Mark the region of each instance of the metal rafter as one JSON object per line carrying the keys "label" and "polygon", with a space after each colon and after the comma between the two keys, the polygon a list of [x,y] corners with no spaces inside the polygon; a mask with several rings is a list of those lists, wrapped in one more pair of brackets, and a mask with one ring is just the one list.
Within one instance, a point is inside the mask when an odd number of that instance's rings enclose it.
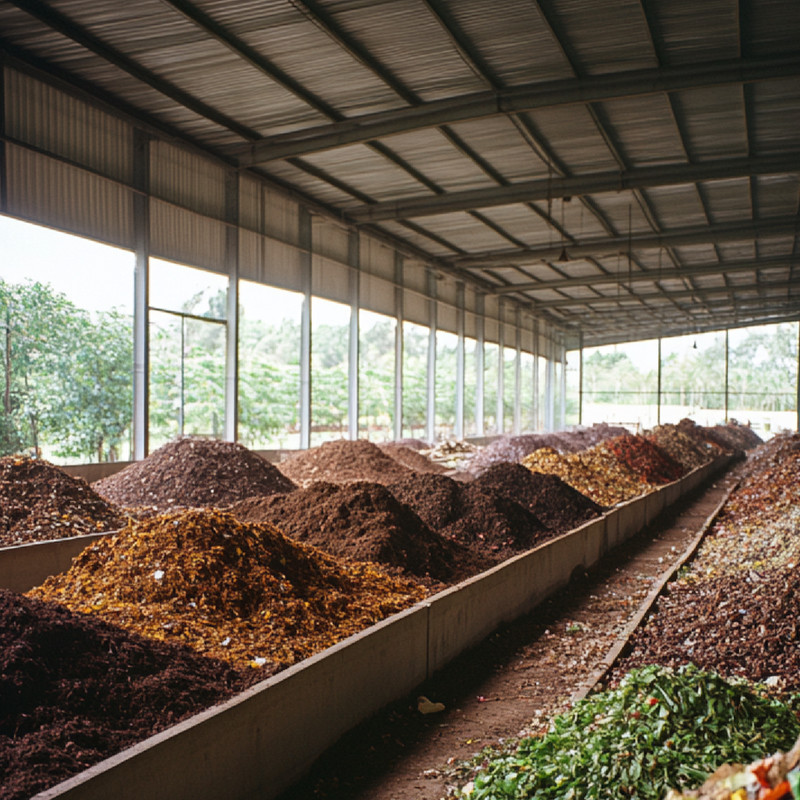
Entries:
{"label": "metal rafter", "polygon": [[433,197],[426,195],[348,209],[348,215],[357,222],[369,222],[426,216],[569,197],[578,197],[646,188],[679,185],[749,176],[753,174],[766,175],[800,171],[800,153],[788,153],[755,158],[741,158],[719,159],[710,162],[637,167],[618,172],[593,173],[520,182],[502,186],[451,192]]}
{"label": "metal rafter", "polygon": [[[746,223],[728,223],[708,226],[673,229],[660,234],[634,234],[630,239],[626,236],[578,242],[570,247],[570,255],[572,259],[628,252],[629,240],[632,251],[718,242],[732,242],[795,235],[797,220],[793,217]],[[525,250],[493,251],[448,259],[452,265],[465,269],[480,269],[489,266],[523,264],[556,259],[560,252],[560,247],[529,248]]]}

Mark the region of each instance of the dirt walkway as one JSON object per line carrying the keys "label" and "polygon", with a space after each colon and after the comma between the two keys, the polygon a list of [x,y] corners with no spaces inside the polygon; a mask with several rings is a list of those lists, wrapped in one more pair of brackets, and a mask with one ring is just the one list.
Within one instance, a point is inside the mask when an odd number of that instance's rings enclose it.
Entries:
{"label": "dirt walkway", "polygon": [[319,761],[309,777],[280,800],[298,800],[317,797],[342,800],[440,800],[458,780],[457,761],[469,758],[483,748],[544,727],[551,716],[564,708],[575,693],[592,679],[652,590],[672,568],[735,480],[741,467],[735,467],[700,494],[683,500],[640,534],[608,557],[589,575],[585,575],[527,617],[499,631],[422,686],[418,693],[447,707],[440,713],[424,715],[417,710],[417,695],[394,704],[346,736]]}

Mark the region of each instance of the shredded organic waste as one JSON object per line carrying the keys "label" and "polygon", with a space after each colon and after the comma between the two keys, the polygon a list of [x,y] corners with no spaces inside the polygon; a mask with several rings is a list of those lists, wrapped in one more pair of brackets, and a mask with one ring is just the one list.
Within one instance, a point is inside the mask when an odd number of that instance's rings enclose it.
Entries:
{"label": "shredded organic waste", "polygon": [[0,796],[5,800],[23,800],[164,729],[246,689],[253,682],[269,675],[269,671],[235,670],[228,663],[203,657],[187,647],[145,638],[88,615],[74,613],[63,607],[0,589]]}
{"label": "shredded organic waste", "polygon": [[729,499],[695,557],[658,601],[657,613],[632,638],[632,650],[615,674],[647,662],[676,666],[691,661],[704,668],[757,681],[770,680],[783,690],[800,691],[800,538],[797,533],[800,522],[800,435],[777,436],[758,451],[749,467],[750,472]]}
{"label": "shredded organic waste", "polygon": [[708,462],[712,456],[711,447],[706,443],[695,439],[681,432],[675,425],[667,424],[654,427],[647,438],[655,444],[675,461],[684,467],[687,472]]}
{"label": "shredded organic waste", "polygon": [[170,442],[155,451],[142,461],[133,463],[118,473],[94,483],[93,487],[99,494],[120,506],[137,509],[150,515],[178,508],[197,507],[224,507],[247,497],[259,494],[266,495],[291,491],[297,488],[270,463],[241,445],[232,442],[188,437]]}
{"label": "shredded organic waste", "polygon": [[76,558],[67,574],[52,577],[28,595],[62,604],[75,611],[100,615],[103,619],[151,638],[186,644],[199,652],[240,666],[291,665],[409,606],[424,597],[425,589],[411,581],[385,576],[367,564],[345,564],[309,546],[293,542],[270,524],[242,524],[229,514],[211,510],[192,510],[139,521],[120,533],[92,545]]}
{"label": "shredded organic waste", "polygon": [[546,734],[521,740],[514,752],[498,757],[486,752],[482,771],[462,789],[461,796],[476,800],[515,800],[522,797],[540,800],[567,800],[573,798],[661,800],[670,788],[693,789],[724,763],[747,763],[779,750],[788,750],[800,733],[800,720],[795,710],[800,697],[787,704],[741,682],[728,682],[719,676],[688,665],[677,670],[652,665],[630,672],[616,689],[598,693],[576,703],[570,711],[555,718]]}
{"label": "shredded organic waste", "polygon": [[615,455],[607,443],[603,442],[583,452],[562,455],[551,448],[543,448],[535,451],[523,459],[521,463],[531,471],[546,474],[555,474],[579,492],[602,506],[611,506],[639,495],[652,488]]}
{"label": "shredded organic waste", "polygon": [[73,477],[49,462],[24,456],[0,457],[0,547],[115,530],[125,526],[125,519],[118,509],[101,497],[82,479]]}

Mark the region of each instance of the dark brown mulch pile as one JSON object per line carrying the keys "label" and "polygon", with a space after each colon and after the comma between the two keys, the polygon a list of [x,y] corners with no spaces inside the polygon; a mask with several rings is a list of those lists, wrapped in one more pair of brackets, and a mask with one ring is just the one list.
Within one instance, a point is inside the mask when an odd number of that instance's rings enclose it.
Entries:
{"label": "dark brown mulch pile", "polygon": [[118,510],[100,496],[82,479],[73,477],[49,462],[22,456],[0,457],[0,547],[11,546],[32,542],[69,537],[118,529],[124,526],[125,520]]}
{"label": "dark brown mulch pile", "polygon": [[674,667],[691,662],[704,669],[718,672],[727,677],[745,677],[759,682],[774,675],[782,679],[785,691],[800,691],[800,575],[796,569],[781,568],[732,579],[728,576],[699,582],[670,584],[669,594],[660,598],[657,613],[645,627],[637,630],[632,638],[632,652],[615,671],[617,678],[636,666],[653,663]]}
{"label": "dark brown mulch pile", "polygon": [[241,445],[217,440],[185,438],[166,444],[141,461],[132,464],[120,472],[94,483],[93,487],[100,495],[121,506],[136,508],[147,508],[154,512],[190,507],[224,507],[250,496],[290,492],[297,488],[276,467]]}
{"label": "dark brown mulch pile", "polygon": [[475,480],[474,484],[488,491],[495,491],[523,505],[550,528],[559,533],[569,531],[598,516],[604,512],[602,507],[564,482],[557,475],[534,473],[519,464],[501,463],[491,467]]}
{"label": "dark brown mulch pile", "polygon": [[402,465],[408,467],[416,472],[441,474],[447,472],[448,468],[441,464],[432,461],[420,453],[415,449],[393,442],[379,445],[379,448],[387,455]]}
{"label": "dark brown mulch pile", "polygon": [[107,624],[94,617],[75,614],[62,607],[0,589],[0,796],[6,800],[22,800],[83,770],[101,760],[240,691],[265,676],[262,671],[240,672],[223,663],[202,657],[187,648],[149,640]]}
{"label": "dark brown mulch pile", "polygon": [[342,483],[352,481],[366,481],[385,484],[402,478],[412,472],[409,468],[402,465],[385,453],[376,445],[366,440],[335,440],[294,455],[279,464],[279,468],[283,474],[299,485],[307,485],[313,481],[323,481],[335,483]]}
{"label": "dark brown mulch pile", "polygon": [[263,498],[251,498],[233,506],[229,511],[244,522],[271,522],[291,537],[349,561],[371,561],[386,567],[394,567],[408,575],[441,583],[454,583],[490,567],[495,562],[434,533],[412,509],[397,500],[387,488],[377,483],[359,482],[338,485],[325,482],[314,482],[306,488],[290,494]]}
{"label": "dark brown mulch pile", "polygon": [[389,489],[400,501],[409,505],[427,523],[442,536],[461,542],[483,553],[503,559],[541,543],[554,535],[535,515],[518,503],[502,494],[471,483],[461,483],[442,475],[414,475],[390,485]]}

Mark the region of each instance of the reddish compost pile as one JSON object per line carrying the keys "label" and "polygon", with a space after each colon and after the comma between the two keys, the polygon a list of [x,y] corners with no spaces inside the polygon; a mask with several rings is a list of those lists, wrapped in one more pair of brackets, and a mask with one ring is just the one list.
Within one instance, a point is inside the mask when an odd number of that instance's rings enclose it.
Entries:
{"label": "reddish compost pile", "polygon": [[428,458],[420,453],[417,448],[414,448],[397,443],[392,442],[379,445],[380,450],[402,465],[417,472],[441,474],[448,471],[447,467],[442,464],[433,462]]}
{"label": "reddish compost pile", "polygon": [[271,525],[243,524],[229,514],[212,510],[193,510],[159,516],[133,524],[119,534],[99,541],[82,552],[66,574],[54,576],[28,594],[63,604],[75,611],[99,615],[108,621],[148,637],[187,644],[199,652],[240,665],[290,664],[305,658],[409,606],[424,596],[425,590],[414,582],[385,576],[366,564],[347,565],[315,549],[291,540]]}
{"label": "reddish compost pile", "polygon": [[202,657],[185,647],[149,640],[106,623],[93,616],[75,614],[62,607],[0,589],[0,796],[6,800],[24,800],[125,748],[240,691],[265,674],[258,671],[238,672],[225,663]]}
{"label": "reddish compost pile", "polygon": [[453,583],[475,574],[492,565],[493,561],[438,535],[408,506],[398,501],[386,487],[378,483],[358,482],[337,485],[325,482],[314,482],[307,487],[288,495],[249,499],[231,508],[230,512],[245,522],[271,522],[291,537],[349,561],[371,561],[417,578],[428,578],[440,583]]}
{"label": "reddish compost pile", "polygon": [[178,508],[199,507],[224,507],[250,496],[289,492],[297,488],[276,467],[239,444],[208,439],[184,438],[166,444],[143,460],[132,464],[114,475],[96,482],[92,485],[99,494],[120,506],[145,509],[156,513]]}
{"label": "reddish compost pile", "polygon": [[22,456],[0,457],[0,546],[4,547],[39,541],[69,537],[119,529],[125,525],[125,519],[116,508],[100,496],[82,479],[73,477],[49,462]]}
{"label": "reddish compost pile", "polygon": [[366,481],[385,484],[410,474],[412,470],[400,463],[368,440],[335,440],[293,455],[279,464],[280,471],[297,484],[305,487],[313,481],[324,481],[334,483],[341,483],[353,481]]}

